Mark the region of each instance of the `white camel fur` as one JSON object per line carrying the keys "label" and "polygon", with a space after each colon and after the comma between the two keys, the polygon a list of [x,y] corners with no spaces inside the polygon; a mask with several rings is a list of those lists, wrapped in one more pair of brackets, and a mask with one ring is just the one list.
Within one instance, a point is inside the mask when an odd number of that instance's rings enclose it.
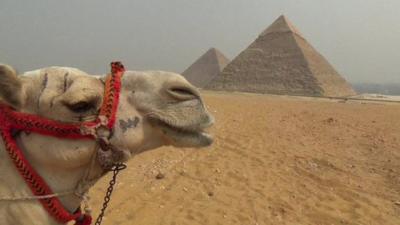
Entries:
{"label": "white camel fur", "polygon": [[[181,76],[174,73],[158,71],[140,72],[128,71],[123,75],[121,93],[114,133],[110,143],[124,151],[127,160],[129,156],[165,145],[171,145],[179,147],[201,147],[211,145],[212,137],[203,130],[212,125],[213,119],[206,109],[198,91]],[[103,82],[104,76],[91,76],[77,69],[62,67],[51,67],[28,72],[18,76],[10,66],[0,65],[0,101],[13,107],[17,110],[64,122],[77,122],[94,120],[103,99],[104,86]],[[17,142],[28,160],[45,180],[54,192],[63,192],[73,190],[89,166],[95,147],[95,142],[91,140],[79,140],[63,139],[31,133],[21,132],[17,137]],[[59,223],[53,220],[37,200],[5,201],[0,201],[0,220],[3,225],[27,224],[54,225]],[[0,198],[5,197],[14,198],[33,195],[15,168],[4,148],[3,142],[0,137]],[[80,205],[82,199],[77,196],[71,194],[59,198],[66,208],[72,212]],[[97,179],[102,172],[100,166],[96,163],[89,176]]]}

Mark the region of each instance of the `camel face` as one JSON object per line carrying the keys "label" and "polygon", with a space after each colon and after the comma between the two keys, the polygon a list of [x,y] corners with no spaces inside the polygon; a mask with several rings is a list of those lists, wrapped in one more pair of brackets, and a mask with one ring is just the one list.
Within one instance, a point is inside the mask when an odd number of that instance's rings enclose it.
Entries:
{"label": "camel face", "polygon": [[[214,123],[212,117],[206,110],[197,90],[180,75],[166,72],[140,72],[126,71],[123,77],[118,112],[111,143],[125,152],[127,156],[164,145],[170,145],[182,147],[200,147],[212,144],[212,138],[203,130]],[[2,72],[0,78],[0,99],[14,106],[17,110],[64,122],[75,122],[90,121],[95,119],[102,102],[104,89],[103,77],[91,76],[77,69],[60,67],[51,67],[25,73],[21,76],[3,75],[7,72]],[[41,165],[77,167],[86,164],[89,160],[94,148],[94,142],[89,140],[71,140],[39,135],[22,133],[19,137],[21,141],[21,145],[26,147],[29,158]],[[1,90],[15,90],[9,93]],[[3,67],[3,71],[7,69]]]}
{"label": "camel face", "polygon": [[[213,124],[213,117],[207,111],[197,89],[193,86],[180,75],[173,73],[157,71],[149,72],[137,72],[129,71],[125,73],[122,81],[123,85],[122,96],[120,103],[120,108],[117,115],[119,119],[120,133],[115,136],[120,137],[124,137],[125,130],[127,138],[131,136],[130,132],[135,132],[135,129],[125,129],[128,123],[134,124],[139,121],[143,121],[142,126],[152,135],[143,135],[152,138],[159,136],[163,143],[181,147],[198,147],[207,146],[212,143],[212,138],[203,130]],[[140,116],[133,118],[130,112],[136,110]],[[149,146],[146,143],[141,146]]]}

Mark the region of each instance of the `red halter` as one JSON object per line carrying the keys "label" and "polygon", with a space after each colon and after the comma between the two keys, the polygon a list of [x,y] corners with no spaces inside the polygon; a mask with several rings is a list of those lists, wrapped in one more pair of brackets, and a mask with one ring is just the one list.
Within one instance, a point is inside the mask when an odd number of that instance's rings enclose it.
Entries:
{"label": "red halter", "polygon": [[[111,74],[106,78],[104,96],[100,112],[96,120],[89,122],[78,123],[74,124],[64,123],[40,117],[36,115],[18,112],[6,105],[0,103],[0,133],[5,145],[6,149],[20,174],[25,180],[27,184],[35,196],[42,196],[54,194],[50,188],[45,181],[34,169],[26,159],[21,150],[18,146],[12,134],[16,130],[20,130],[42,134],[61,138],[78,139],[86,138],[91,139],[98,139],[97,132],[99,128],[104,128],[111,132],[114,126],[119,100],[119,96],[121,88],[121,78],[125,70],[123,66],[120,62],[113,62],[111,65]],[[66,223],[74,219],[77,225],[86,225],[90,224],[92,219],[90,215],[82,214],[80,210],[72,214],[65,209],[57,197],[39,199],[40,202],[50,215],[56,220],[61,223]]]}

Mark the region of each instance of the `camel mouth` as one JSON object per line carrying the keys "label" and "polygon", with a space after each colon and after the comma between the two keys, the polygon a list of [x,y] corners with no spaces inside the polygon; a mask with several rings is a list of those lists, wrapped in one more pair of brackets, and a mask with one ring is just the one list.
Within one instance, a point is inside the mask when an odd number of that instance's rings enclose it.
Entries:
{"label": "camel mouth", "polygon": [[163,133],[167,136],[170,141],[172,145],[179,147],[205,147],[210,145],[213,143],[213,139],[212,135],[207,132],[207,128],[211,127],[213,123],[212,119],[206,123],[202,124],[197,124],[193,126],[178,126],[158,118],[157,119],[153,118],[153,124],[156,123],[156,125],[160,127]]}

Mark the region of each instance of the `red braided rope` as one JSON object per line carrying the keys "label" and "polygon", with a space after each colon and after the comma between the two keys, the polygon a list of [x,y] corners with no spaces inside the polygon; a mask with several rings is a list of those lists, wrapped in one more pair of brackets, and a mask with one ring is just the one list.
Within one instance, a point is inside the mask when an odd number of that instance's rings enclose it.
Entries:
{"label": "red braided rope", "polygon": [[54,136],[62,138],[70,138],[74,139],[83,138],[91,138],[91,136],[81,134],[81,124],[66,124],[40,117],[36,115],[19,112],[15,111],[11,108],[5,105],[0,105],[0,114],[9,125],[14,129],[21,130],[38,133],[44,135]]}
{"label": "red braided rope", "polygon": [[[88,138],[95,139],[95,135],[82,133],[82,127],[95,127],[102,124],[102,117],[107,119],[107,129],[112,129],[114,125],[119,101],[119,95],[121,87],[121,78],[125,70],[123,66],[120,62],[113,62],[111,65],[111,73],[107,78],[105,86],[104,98],[102,106],[100,110],[99,116],[95,121],[76,124],[69,124],[43,118],[36,115],[28,114],[15,111],[7,105],[0,104],[0,134],[4,142],[6,150],[10,156],[20,174],[24,179],[35,196],[40,196],[53,194],[51,189],[44,180],[34,169],[27,160],[18,146],[12,135],[12,130],[22,130],[62,138],[69,138],[73,139]],[[92,219],[90,215],[83,214],[79,211],[72,214],[65,209],[57,197],[39,199],[40,202],[52,217],[61,223],[66,223],[74,219],[78,225],[86,225],[90,224]]]}
{"label": "red braided rope", "polygon": [[[112,62],[111,65],[111,72],[112,76],[107,76],[106,84],[110,84],[105,86],[105,94],[102,106],[98,117],[103,116],[108,119],[107,128],[112,129],[115,122],[117,109],[119,102],[119,95],[121,88],[121,80],[122,76],[125,71],[124,66],[119,62]],[[101,121],[96,121],[99,122]]]}

